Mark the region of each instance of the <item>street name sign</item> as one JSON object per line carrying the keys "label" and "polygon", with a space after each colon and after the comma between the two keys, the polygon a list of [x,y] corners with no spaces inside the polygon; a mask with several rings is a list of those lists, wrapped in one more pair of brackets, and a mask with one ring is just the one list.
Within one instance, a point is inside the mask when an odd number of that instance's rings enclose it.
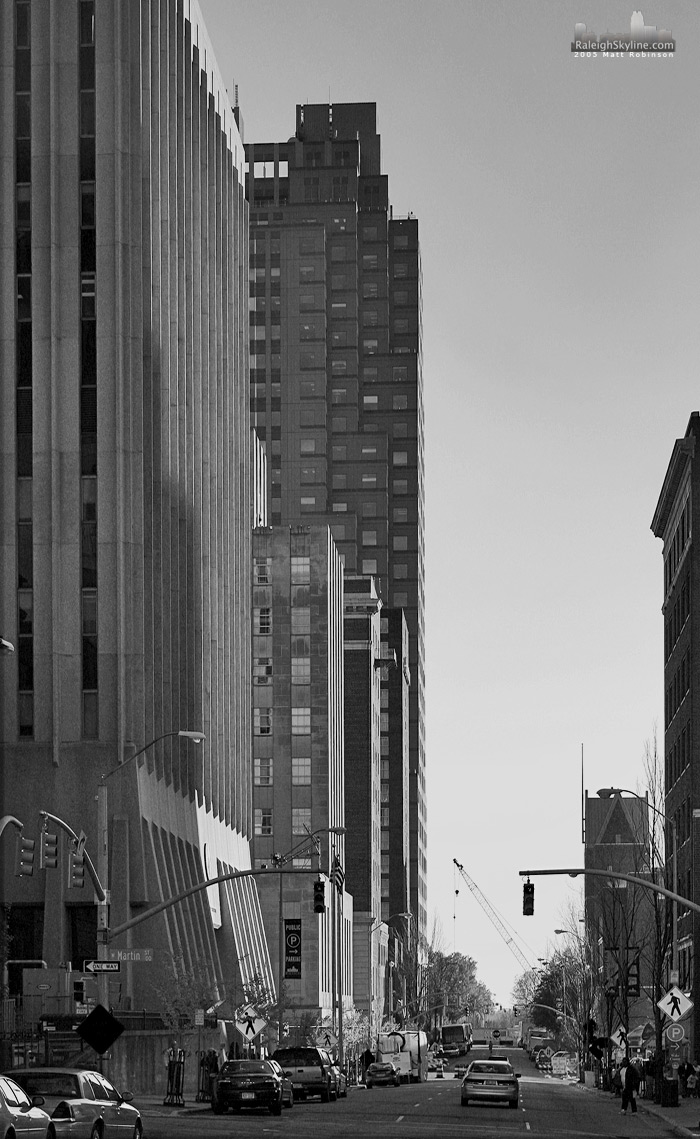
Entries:
{"label": "street name sign", "polygon": [[84,971],[94,973],[102,972],[105,973],[119,973],[121,970],[121,963],[118,961],[84,960]]}
{"label": "street name sign", "polygon": [[675,1022],[681,1019],[694,1007],[692,1001],[688,999],[684,993],[678,987],[674,985],[669,990],[662,999],[657,1002],[657,1005],[665,1015]]}
{"label": "street name sign", "polygon": [[116,961],[123,962],[146,963],[153,963],[153,947],[143,948],[135,948],[131,947],[126,949],[110,949],[110,959]]}

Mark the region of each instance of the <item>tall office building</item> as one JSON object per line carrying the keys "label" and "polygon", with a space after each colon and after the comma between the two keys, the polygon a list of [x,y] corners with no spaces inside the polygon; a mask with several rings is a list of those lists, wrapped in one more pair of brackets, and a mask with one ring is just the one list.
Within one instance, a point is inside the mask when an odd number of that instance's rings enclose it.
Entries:
{"label": "tall office building", "polygon": [[[694,901],[700,898],[700,856],[695,829],[699,824],[696,812],[700,807],[697,776],[700,769],[700,665],[700,608],[697,604],[700,572],[700,548],[694,538],[700,531],[700,415],[693,411],[684,436],[675,443],[651,525],[654,535],[663,541],[664,720],[665,812],[675,824],[667,829],[668,882],[672,880],[671,861],[675,831],[677,842],[678,893]],[[694,962],[694,948],[700,936],[700,914],[679,905],[677,958],[680,987],[690,993],[695,1005],[692,1015],[691,1056],[700,1037],[700,978]]]}
{"label": "tall office building", "polygon": [[[304,871],[299,875],[258,879],[266,928],[278,987],[284,996],[282,1022],[294,1027],[307,1020],[338,1024],[337,996],[342,976],[344,997],[352,1001],[352,899],[331,886],[330,873],[335,858],[345,865],[344,739],[343,726],[343,573],[337,550],[327,525],[257,528],[253,538],[253,674],[254,860],[257,868],[271,868],[280,862],[288,870]],[[314,881],[320,878],[325,882],[325,913],[314,913]]]}
{"label": "tall office building", "polygon": [[[18,651],[0,667],[2,810],[23,822],[26,835],[38,838],[40,807],[85,834],[93,863],[109,858],[112,928],[210,874],[249,867],[252,814],[250,677],[251,659],[251,552],[253,467],[248,407],[247,287],[248,209],[243,191],[243,143],[195,0],[78,0],[55,7],[46,0],[0,0],[0,421],[1,624]],[[109,1000],[153,1006],[155,980],[193,969],[220,996],[256,975],[273,984],[255,884],[245,879],[193,895],[112,944],[153,946],[155,964],[126,969]],[[2,904],[9,905],[13,957],[77,963],[97,953],[96,909],[91,892],[66,881],[68,853],[61,833],[58,867],[14,878],[8,830],[3,837]],[[99,832],[94,799],[103,774],[108,776],[108,825]],[[207,736],[201,747],[175,733],[200,728]]]}
{"label": "tall office building", "polygon": [[[392,216],[386,175],[382,172],[374,103],[297,106],[295,135],[287,142],[247,144],[247,189],[251,210],[250,290],[251,406],[257,430],[266,443],[269,469],[269,516],[271,524],[328,521],[348,573],[374,576],[384,605],[405,612],[409,639],[409,742],[410,906],[422,936],[427,926],[424,722],[424,484],[420,269],[417,220]],[[376,918],[391,917],[388,892]],[[405,876],[405,866],[396,863],[391,873]],[[393,845],[380,853],[396,858]]]}

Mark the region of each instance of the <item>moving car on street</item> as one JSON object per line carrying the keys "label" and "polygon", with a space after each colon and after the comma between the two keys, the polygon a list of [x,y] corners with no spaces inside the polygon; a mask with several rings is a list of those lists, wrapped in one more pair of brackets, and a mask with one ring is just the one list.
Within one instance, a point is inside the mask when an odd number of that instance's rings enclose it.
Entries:
{"label": "moving car on street", "polygon": [[33,1096],[31,1100],[20,1086],[12,1079],[6,1076],[0,1076],[0,1139],[24,1139],[29,1136],[35,1139],[54,1139],[49,1116],[43,1108],[44,1099],[39,1095]]}
{"label": "moving car on street", "polygon": [[50,1067],[33,1067],[12,1070],[12,1079],[21,1086],[28,1097],[42,1097],[51,1122],[50,1139],[92,1139],[104,1135],[113,1139],[142,1139],[143,1125],[139,1111],[131,1105],[132,1096],[130,1092],[122,1094],[100,1072],[84,1069],[66,1069]]}
{"label": "moving car on street", "polygon": [[461,1106],[467,1106],[470,1101],[506,1101],[510,1108],[517,1109],[519,1092],[519,1073],[515,1073],[509,1061],[505,1060],[484,1059],[474,1061],[469,1065],[461,1085]]}
{"label": "moving car on street", "polygon": [[283,1072],[279,1064],[273,1060],[235,1060],[225,1063],[219,1073],[212,1078],[212,1109],[215,1114],[223,1114],[230,1108],[236,1113],[245,1108],[263,1108],[275,1115],[281,1115],[282,1106],[293,1107],[294,1098],[291,1080]]}

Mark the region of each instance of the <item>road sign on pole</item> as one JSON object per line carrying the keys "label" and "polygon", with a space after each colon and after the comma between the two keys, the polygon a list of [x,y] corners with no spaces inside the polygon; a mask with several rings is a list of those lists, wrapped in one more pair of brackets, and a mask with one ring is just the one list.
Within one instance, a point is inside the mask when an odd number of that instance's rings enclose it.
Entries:
{"label": "road sign on pole", "polygon": [[665,1015],[675,1022],[679,1020],[694,1007],[693,1004],[678,987],[674,985],[669,990],[662,999],[657,1002],[657,1005]]}
{"label": "road sign on pole", "polygon": [[84,960],[84,971],[94,973],[119,973],[121,970],[121,963],[118,961]]}
{"label": "road sign on pole", "polygon": [[681,1024],[672,1023],[665,1030],[665,1035],[670,1042],[677,1044],[685,1038],[685,1027]]}
{"label": "road sign on pole", "polygon": [[250,1042],[256,1038],[267,1025],[267,1021],[259,1015],[254,1006],[250,1005],[236,1014],[235,1026],[238,1031],[246,1041]]}

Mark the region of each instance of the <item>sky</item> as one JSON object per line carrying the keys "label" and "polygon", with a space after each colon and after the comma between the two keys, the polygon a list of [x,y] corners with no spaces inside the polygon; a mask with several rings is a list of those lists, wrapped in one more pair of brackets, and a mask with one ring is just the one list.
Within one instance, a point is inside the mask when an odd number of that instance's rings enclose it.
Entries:
{"label": "sky", "polygon": [[[645,23],[671,30],[678,46],[674,58],[575,58],[569,50],[576,22],[597,33],[628,31],[635,2],[574,0],[199,0],[229,93],[237,83],[246,142],[284,141],[294,134],[297,103],[375,101],[393,213],[418,216],[423,274],[423,337],[426,426],[426,676],[429,908],[446,952],[459,951],[476,959],[478,976],[505,1008],[522,967],[506,940],[511,937],[531,965],[555,949],[555,931],[582,909],[582,878],[535,878],[535,916],[523,918],[520,870],[582,866],[581,789],[611,785],[643,791],[643,754],[654,734],[663,748],[662,546],[649,529],[675,440],[684,435],[691,412],[700,409],[700,223],[699,166],[700,5],[693,0],[641,4]],[[454,868],[456,859],[509,929],[504,938]]]}

